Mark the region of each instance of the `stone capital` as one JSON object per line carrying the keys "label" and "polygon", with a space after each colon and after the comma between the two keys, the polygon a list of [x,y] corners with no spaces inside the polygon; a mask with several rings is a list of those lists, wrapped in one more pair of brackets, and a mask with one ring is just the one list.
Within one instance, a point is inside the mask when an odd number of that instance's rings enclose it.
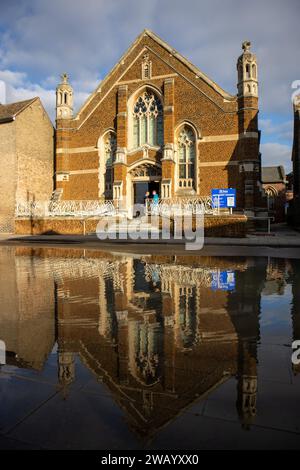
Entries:
{"label": "stone capital", "polygon": [[175,161],[174,146],[174,144],[170,143],[169,144],[165,144],[164,147],[163,152],[163,156],[162,160],[168,160]]}
{"label": "stone capital", "polygon": [[116,154],[115,163],[121,163],[126,164],[126,148],[122,147],[118,147],[116,151]]}

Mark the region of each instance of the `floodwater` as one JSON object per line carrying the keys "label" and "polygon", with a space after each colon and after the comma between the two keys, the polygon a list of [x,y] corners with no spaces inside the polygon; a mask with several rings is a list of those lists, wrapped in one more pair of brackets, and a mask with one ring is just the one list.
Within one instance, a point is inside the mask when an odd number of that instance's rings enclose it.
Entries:
{"label": "floodwater", "polygon": [[293,355],[292,343],[300,338],[300,261],[291,259],[182,256],[115,254],[90,250],[53,248],[1,247],[0,252],[0,377],[0,449],[185,449],[300,448],[300,367],[297,352]]}

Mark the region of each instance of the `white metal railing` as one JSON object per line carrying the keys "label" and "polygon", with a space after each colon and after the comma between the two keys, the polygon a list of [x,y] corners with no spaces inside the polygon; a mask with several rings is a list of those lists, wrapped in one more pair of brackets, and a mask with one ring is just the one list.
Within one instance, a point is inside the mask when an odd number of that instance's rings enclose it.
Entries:
{"label": "white metal railing", "polygon": [[94,200],[64,200],[55,202],[51,201],[19,202],[16,205],[15,213],[16,217],[32,217],[36,218],[41,217],[90,217],[97,216],[114,215],[116,214],[116,210],[112,201],[103,202]]}
{"label": "white metal railing", "polygon": [[[16,217],[31,217],[35,218],[42,217],[89,217],[122,214],[121,209],[110,200],[103,202],[95,200],[68,200],[53,201],[17,202],[15,212]],[[160,200],[156,203],[149,199],[146,204],[146,214],[150,215],[152,214],[164,216],[191,214],[215,214],[216,212],[212,205],[212,199],[210,196],[187,197],[164,199]]]}
{"label": "white metal railing", "polygon": [[156,203],[151,200],[147,201],[146,206],[146,213],[149,214],[163,215],[167,216],[171,215],[192,214],[213,214],[216,212],[212,205],[212,198],[209,196],[205,196],[201,197],[200,196],[196,197],[188,197],[176,198],[164,199],[160,200]]}

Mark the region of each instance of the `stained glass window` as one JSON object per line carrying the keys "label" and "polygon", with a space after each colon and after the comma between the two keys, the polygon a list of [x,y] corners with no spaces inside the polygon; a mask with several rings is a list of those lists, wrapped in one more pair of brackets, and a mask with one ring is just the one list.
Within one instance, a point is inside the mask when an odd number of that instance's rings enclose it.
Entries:
{"label": "stained glass window", "polygon": [[183,347],[188,348],[192,347],[196,340],[197,317],[196,316],[196,295],[195,288],[189,287],[180,287],[179,308],[179,320],[180,334]]}
{"label": "stained glass window", "polygon": [[108,132],[110,133],[107,133],[104,139],[105,164],[105,191],[111,192],[110,191],[112,190],[113,174],[112,165],[115,159],[116,149],[116,135],[112,132]]}
{"label": "stained glass window", "polygon": [[154,94],[146,91],[138,98],[134,106],[133,113],[133,144],[135,149],[145,144],[163,146],[163,109],[162,104],[158,97]]}
{"label": "stained glass window", "polygon": [[178,147],[178,153],[179,175],[179,188],[194,188],[194,176],[195,163],[196,151],[195,136],[194,131],[189,127],[185,125],[179,133],[177,141]]}

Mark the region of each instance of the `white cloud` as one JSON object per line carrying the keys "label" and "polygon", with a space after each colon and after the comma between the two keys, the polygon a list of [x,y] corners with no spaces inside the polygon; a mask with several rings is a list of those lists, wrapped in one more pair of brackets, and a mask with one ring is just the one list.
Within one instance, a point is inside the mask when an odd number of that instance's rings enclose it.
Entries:
{"label": "white cloud", "polygon": [[290,97],[292,92],[291,83],[300,78],[298,63],[300,32],[298,22],[300,7],[299,0],[252,0],[250,5],[236,0],[184,0],[154,0],[147,2],[136,0],[87,0],[83,2],[70,0],[1,0],[0,37],[1,42],[0,67],[12,70],[18,63],[19,70],[25,70],[35,83],[50,76],[54,77],[66,70],[73,80],[90,80],[90,76],[102,76],[112,67],[138,34],[146,27],[153,30],[197,65],[214,80],[231,93],[236,93],[236,60],[241,51],[241,42],[247,38],[253,42],[253,50],[257,53],[259,68],[260,94],[260,106],[264,113],[278,112],[289,115],[291,111]]}
{"label": "white cloud", "polygon": [[[53,123],[55,119],[55,101],[56,97],[55,92],[55,87],[51,88],[35,83],[31,83],[28,79],[26,73],[15,72],[8,70],[1,72],[0,70],[0,84],[2,84],[1,89],[5,95],[0,98],[0,102],[7,103],[25,100],[38,96],[39,96]],[[75,81],[76,92],[74,96],[74,112],[76,112],[94,89],[98,85],[99,81],[95,80],[87,81],[88,80],[81,81]],[[54,84],[54,77],[50,77],[44,81],[44,84]],[[3,84],[5,84],[5,88],[4,90]]]}
{"label": "white cloud", "polygon": [[265,142],[261,146],[264,164],[286,164],[289,169],[291,148],[284,144],[292,139],[292,83],[300,77],[299,63],[296,59],[299,55],[300,31],[299,24],[300,0],[252,0],[250,4],[236,0],[155,0],[148,2],[137,0],[87,0],[83,2],[70,0],[1,0],[0,31],[0,78],[8,84],[8,93],[10,102],[39,95],[53,120],[55,109],[55,88],[62,72],[68,72],[74,89],[75,111],[80,106],[144,28],[150,28],[230,93],[235,94],[237,78],[236,61],[241,52],[241,41],[248,39],[252,41],[252,48],[258,59],[259,96],[260,116],[268,116],[259,122]]}
{"label": "white cloud", "polygon": [[259,119],[259,127],[262,132],[264,136],[268,137],[269,136],[273,136],[273,138],[284,140],[292,140],[293,136],[293,120],[290,120],[276,124],[270,119]]}
{"label": "white cloud", "polygon": [[9,83],[13,86],[18,86],[22,84],[26,78],[26,73],[22,72],[14,72],[9,70],[5,70],[1,71],[0,69],[0,80],[2,80],[7,83]]}
{"label": "white cloud", "polygon": [[264,166],[283,165],[287,173],[291,171],[292,167],[291,158],[291,146],[275,143],[269,143],[261,144],[260,148],[262,155],[262,165]]}

